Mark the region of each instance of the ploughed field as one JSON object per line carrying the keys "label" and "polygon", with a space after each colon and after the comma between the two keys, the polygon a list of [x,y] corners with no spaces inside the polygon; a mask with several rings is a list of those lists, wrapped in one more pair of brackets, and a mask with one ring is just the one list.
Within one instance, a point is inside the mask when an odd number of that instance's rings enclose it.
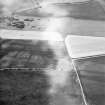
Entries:
{"label": "ploughed field", "polygon": [[87,102],[91,105],[105,105],[105,56],[98,56],[100,57],[85,58],[87,59],[77,60],[75,61],[76,67],[78,71],[80,77],[80,81],[81,80],[85,95],[86,95]]}
{"label": "ploughed field", "polygon": [[58,105],[71,105],[69,104],[76,105],[85,105],[83,100],[79,83],[78,83],[76,74],[71,64],[71,61],[66,50],[65,46],[63,42],[53,42],[43,41],[39,41],[33,40],[35,41],[27,40],[28,41],[22,40],[0,40],[0,68],[0,104],[7,105]]}
{"label": "ploughed field", "polygon": [[[37,41],[31,42],[33,41],[17,40],[1,40],[0,57],[0,68],[44,68],[51,63],[56,63],[57,60],[56,59],[52,50],[48,45],[46,41]],[[45,50],[43,50],[44,48],[45,46]]]}

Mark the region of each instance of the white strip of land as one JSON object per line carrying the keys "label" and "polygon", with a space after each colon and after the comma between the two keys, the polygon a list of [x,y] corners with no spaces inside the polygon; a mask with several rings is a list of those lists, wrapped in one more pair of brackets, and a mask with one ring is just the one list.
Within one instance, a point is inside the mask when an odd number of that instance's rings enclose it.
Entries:
{"label": "white strip of land", "polygon": [[4,30],[0,30],[0,38],[7,39],[14,39],[29,40],[43,40],[58,41],[63,41],[62,35],[61,34],[57,32],[43,31],[44,32],[40,31],[28,31],[14,30],[8,30],[2,29]]}
{"label": "white strip of land", "polygon": [[68,35],[66,39],[65,40],[65,41],[69,55],[73,58],[79,58],[84,57],[95,56],[103,54],[105,54],[105,37],[98,37],[84,36],[69,35]]}

